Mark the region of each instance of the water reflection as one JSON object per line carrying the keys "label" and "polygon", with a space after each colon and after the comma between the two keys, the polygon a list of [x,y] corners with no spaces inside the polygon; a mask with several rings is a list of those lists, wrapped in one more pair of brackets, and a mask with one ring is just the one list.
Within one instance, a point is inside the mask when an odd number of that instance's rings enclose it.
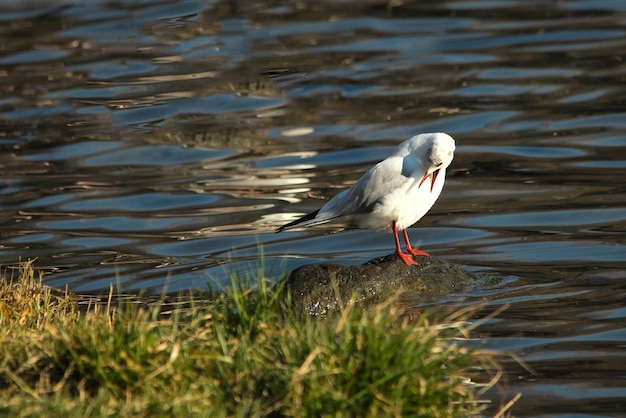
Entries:
{"label": "water reflection", "polygon": [[[156,293],[227,284],[230,271],[256,271],[263,252],[265,272],[273,278],[304,263],[319,262],[359,263],[393,250],[391,234],[352,230],[336,234],[337,226],[274,235],[275,227],[312,210],[354,181],[402,140],[420,131],[446,131],[456,137],[458,149],[441,199],[409,235],[429,252],[501,281],[465,294],[464,304],[485,303],[487,312],[508,303],[511,307],[481,328],[487,347],[511,351],[525,361],[534,374],[505,357],[505,396],[493,395],[494,403],[523,391],[514,415],[618,414],[622,412],[625,331],[624,236],[626,225],[626,193],[621,171],[626,165],[626,118],[623,107],[626,8],[614,1],[521,2],[517,1],[385,2],[298,2],[294,3],[169,1],[35,5],[10,0],[0,5],[0,93],[0,226],[1,263],[36,257],[48,284],[81,292],[101,292],[113,284],[127,291]],[[459,304],[458,294],[437,302]]]}

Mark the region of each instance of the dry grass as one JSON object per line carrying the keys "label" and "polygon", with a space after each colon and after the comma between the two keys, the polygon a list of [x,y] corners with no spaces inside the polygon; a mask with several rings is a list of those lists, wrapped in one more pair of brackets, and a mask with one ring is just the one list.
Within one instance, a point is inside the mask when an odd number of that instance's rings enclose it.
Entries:
{"label": "dry grass", "polygon": [[31,261],[22,263],[15,269],[6,270],[0,280],[0,324],[5,332],[11,332],[12,327],[21,330],[29,329],[36,330],[44,327],[56,318],[61,317],[65,319],[78,317],[78,307],[76,302],[66,295],[54,295],[51,289],[43,287],[41,283],[41,276],[36,274]]}
{"label": "dry grass", "polygon": [[191,300],[186,309],[162,315],[158,307],[146,307],[139,304],[95,305],[81,313],[72,295],[57,296],[41,285],[30,263],[24,263],[14,280],[0,279],[0,415],[17,416],[217,416],[377,416],[459,417],[478,414],[482,407],[476,397],[478,390],[468,377],[469,373],[487,375],[492,361],[462,341],[467,335],[467,314],[448,317],[445,323],[430,323],[432,317],[424,313],[411,321],[388,303],[366,310],[347,306],[336,316],[323,319],[303,317],[290,310],[281,291],[270,292],[264,280],[253,283],[240,283],[234,277],[232,290],[225,294],[214,293],[210,306],[195,306]]}

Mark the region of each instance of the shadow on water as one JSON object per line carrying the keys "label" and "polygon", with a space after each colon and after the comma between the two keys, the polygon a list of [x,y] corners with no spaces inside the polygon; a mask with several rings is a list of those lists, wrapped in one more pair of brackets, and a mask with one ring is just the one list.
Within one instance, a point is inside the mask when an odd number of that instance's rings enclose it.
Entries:
{"label": "shadow on water", "polygon": [[[626,393],[626,337],[625,200],[626,136],[625,89],[626,9],[620,2],[571,0],[558,2],[325,2],[127,2],[41,3],[40,7],[11,0],[0,5],[0,157],[1,263],[36,257],[47,284],[84,293],[106,291],[112,282],[126,291],[157,293],[225,284],[230,270],[255,271],[262,250],[267,273],[274,277],[303,264],[322,261],[355,264],[392,251],[391,234],[352,230],[336,234],[336,227],[274,234],[275,227],[315,208],[353,182],[401,140],[421,131],[447,131],[457,139],[457,152],[440,201],[409,234],[430,252],[479,273],[503,278],[499,284],[469,292],[462,303],[483,303],[488,311],[509,304],[508,309],[479,329],[486,346],[514,354],[504,359],[505,379],[495,404],[523,392],[513,412],[518,416],[599,416],[621,414]],[[460,303],[457,295],[438,303]]]}

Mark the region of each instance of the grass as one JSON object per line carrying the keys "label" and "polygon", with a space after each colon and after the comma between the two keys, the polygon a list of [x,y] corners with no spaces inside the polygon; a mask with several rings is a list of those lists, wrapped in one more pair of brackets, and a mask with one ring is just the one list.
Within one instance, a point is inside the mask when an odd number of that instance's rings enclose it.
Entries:
{"label": "grass", "polygon": [[0,277],[0,416],[82,417],[87,416],[181,417],[200,416],[223,417],[413,416],[418,417],[454,417],[475,415],[481,410],[476,388],[467,377],[477,366],[485,376],[485,358],[475,349],[468,348],[457,338],[465,335],[465,322],[454,316],[441,323],[431,323],[433,315],[422,314],[411,320],[389,303],[365,310],[348,306],[336,315],[325,318],[304,317],[289,309],[288,296],[280,290],[271,291],[262,278],[256,283],[242,283],[233,278],[233,289],[226,293],[214,293],[211,304],[195,304],[191,299],[185,309],[174,309],[165,316],[159,307],[136,303],[97,304],[81,309],[75,297],[67,294],[57,295],[41,283],[31,263],[23,263],[15,277]]}

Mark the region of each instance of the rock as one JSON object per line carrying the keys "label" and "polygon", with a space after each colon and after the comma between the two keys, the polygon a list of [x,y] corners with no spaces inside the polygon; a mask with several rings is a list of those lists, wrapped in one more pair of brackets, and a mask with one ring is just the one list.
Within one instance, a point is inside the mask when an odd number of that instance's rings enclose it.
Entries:
{"label": "rock", "polygon": [[453,292],[476,283],[478,278],[460,267],[434,257],[414,257],[419,264],[418,266],[406,266],[395,253],[386,256],[373,259],[362,265],[354,266],[346,266],[334,264],[313,264],[301,266],[289,273],[282,284],[288,287],[294,308],[313,315],[325,314],[337,310],[339,306],[350,302],[365,303],[377,303],[399,292],[410,292],[417,296],[435,296]]}

